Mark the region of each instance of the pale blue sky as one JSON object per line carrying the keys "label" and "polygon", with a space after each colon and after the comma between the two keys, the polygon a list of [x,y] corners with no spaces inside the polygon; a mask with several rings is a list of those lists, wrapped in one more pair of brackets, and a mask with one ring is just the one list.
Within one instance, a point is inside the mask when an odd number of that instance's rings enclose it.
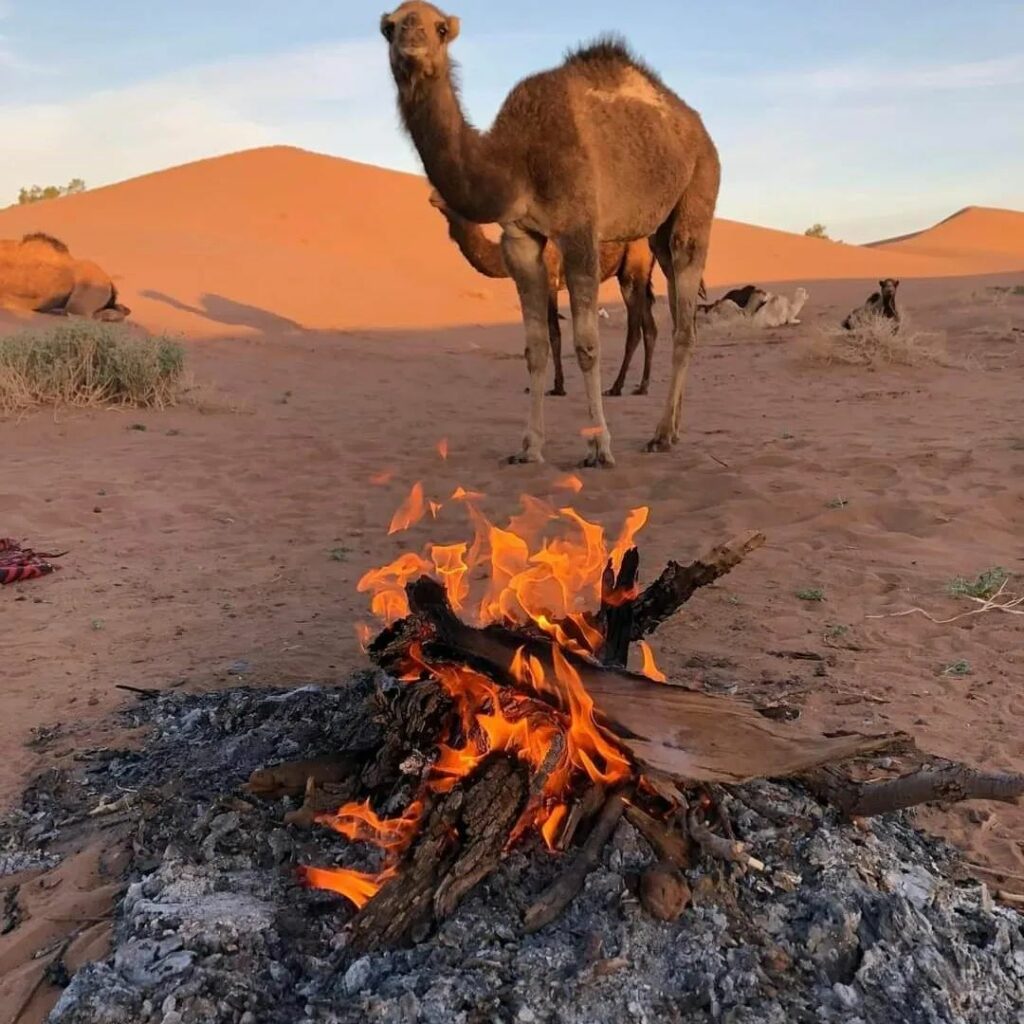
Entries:
{"label": "pale blue sky", "polygon": [[[511,85],[525,74],[555,64],[566,47],[605,30],[619,31],[705,119],[722,153],[724,173],[719,215],[794,231],[824,221],[833,236],[859,242],[923,227],[970,203],[1024,208],[1024,4],[1007,0],[861,0],[728,0],[558,3],[551,0],[451,0],[464,28],[452,51],[461,63],[467,112],[478,125],[486,126]],[[103,0],[0,0],[0,204],[14,197],[22,184],[61,182],[78,175],[94,187],[199,157],[282,142],[418,173],[418,158],[398,128],[383,42],[377,33],[382,2],[309,0]]]}

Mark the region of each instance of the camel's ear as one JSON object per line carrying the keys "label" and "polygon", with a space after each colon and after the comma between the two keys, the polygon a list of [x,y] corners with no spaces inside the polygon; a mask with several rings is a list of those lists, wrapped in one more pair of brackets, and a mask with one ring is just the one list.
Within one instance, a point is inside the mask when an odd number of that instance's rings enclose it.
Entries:
{"label": "camel's ear", "polygon": [[879,280],[879,283],[880,289],[884,290],[885,284],[885,280]]}
{"label": "camel's ear", "polygon": [[460,29],[460,19],[456,16],[448,16],[446,20],[447,32],[446,42],[450,44],[458,37]]}
{"label": "camel's ear", "polygon": [[381,16],[380,26],[380,30],[385,39],[390,43],[393,38],[395,27],[390,15],[386,13]]}
{"label": "camel's ear", "polygon": [[900,283],[900,279],[894,279],[894,289],[898,287]]}

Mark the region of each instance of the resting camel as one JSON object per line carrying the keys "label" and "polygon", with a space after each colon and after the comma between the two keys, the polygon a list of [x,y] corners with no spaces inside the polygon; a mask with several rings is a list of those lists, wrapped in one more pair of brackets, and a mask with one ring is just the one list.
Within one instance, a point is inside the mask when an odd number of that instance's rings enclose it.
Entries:
{"label": "resting camel", "polygon": [[571,303],[574,345],[585,382],[589,412],[587,465],[614,465],[611,439],[604,413],[600,377],[598,322],[599,240],[626,242],[646,236],[667,279],[673,324],[673,372],[666,406],[647,450],[666,451],[678,440],[685,380],[695,342],[695,309],[720,181],[719,155],[699,116],[617,40],[603,40],[570,54],[560,67],[528,77],[511,90],[489,131],[483,134],[466,122],[453,79],[449,47],[459,34],[460,20],[421,0],[409,0],[381,19],[404,125],[420,155],[427,177],[448,206],[468,221],[501,225],[503,258],[517,286],[524,319],[527,363],[531,379],[529,416],[522,448],[510,461],[541,462],[544,439],[544,382],[548,352],[549,280],[542,253],[549,238],[559,246]]}
{"label": "resting camel", "polygon": [[76,315],[106,321],[120,321],[130,314],[130,310],[118,302],[117,290],[110,277],[95,263],[73,258],[63,242],[47,234],[36,233],[26,235],[20,240],[0,240],[0,307],[62,315]]}
{"label": "resting camel", "polygon": [[800,323],[798,317],[809,296],[806,289],[799,287],[795,291],[793,298],[777,294],[769,294],[768,298],[752,316],[753,323],[757,326],[767,328]]}
{"label": "resting camel", "polygon": [[879,281],[880,291],[873,292],[861,306],[851,312],[843,322],[842,327],[847,330],[852,330],[874,317],[882,317],[893,321],[892,327],[894,332],[900,327],[901,316],[896,303],[896,294],[900,281],[896,279],[883,279]]}
{"label": "resting camel", "polygon": [[713,303],[700,305],[698,309],[702,312],[711,313],[722,311],[733,312],[732,306],[738,312],[748,315],[755,313],[768,299],[770,293],[754,285],[748,285],[742,288],[734,289],[727,292]]}
{"label": "resting camel", "polygon": [[[630,364],[642,333],[644,344],[644,368],[641,382],[633,394],[647,395],[653,354],[657,337],[657,329],[652,310],[654,298],[651,280],[655,258],[646,239],[628,243],[602,242],[599,247],[599,278],[604,281],[615,275],[618,279],[627,313],[627,332],[623,362],[615,382],[605,393],[608,397],[621,395]],[[502,257],[500,244],[487,237],[481,225],[464,219],[448,207],[435,189],[429,199],[446,219],[450,236],[472,267],[488,278],[509,278],[510,274]],[[548,318],[549,342],[554,364],[554,385],[548,395],[565,396],[557,295],[565,286],[563,259],[556,244],[548,240],[542,252],[548,280]]]}

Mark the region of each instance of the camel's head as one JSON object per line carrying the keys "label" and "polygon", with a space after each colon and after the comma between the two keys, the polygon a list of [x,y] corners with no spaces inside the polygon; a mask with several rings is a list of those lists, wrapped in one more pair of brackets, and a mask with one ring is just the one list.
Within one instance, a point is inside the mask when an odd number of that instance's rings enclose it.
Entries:
{"label": "camel's head", "polygon": [[882,296],[887,297],[895,298],[896,291],[900,283],[898,279],[881,279],[879,283]]}
{"label": "camel's head", "polygon": [[417,0],[408,0],[390,13],[381,17],[381,32],[388,42],[391,67],[397,83],[413,82],[443,76],[448,70],[448,45],[457,37],[459,30],[459,18],[445,14],[431,4]]}
{"label": "camel's head", "polygon": [[795,289],[794,297],[794,301],[800,303],[805,303],[810,294],[804,287],[799,287]]}

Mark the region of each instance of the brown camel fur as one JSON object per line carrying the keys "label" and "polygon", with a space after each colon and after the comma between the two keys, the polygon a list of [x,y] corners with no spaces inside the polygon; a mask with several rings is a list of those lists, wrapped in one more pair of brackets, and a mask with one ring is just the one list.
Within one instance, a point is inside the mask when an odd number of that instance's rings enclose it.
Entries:
{"label": "brown camel fur", "polygon": [[0,240],[0,307],[61,315],[76,315],[106,321],[121,321],[131,312],[127,307],[119,303],[116,288],[109,276],[95,263],[73,258],[64,243],[44,233],[27,234],[20,240]]}
{"label": "brown camel fur", "polygon": [[[641,381],[632,394],[645,396],[648,392],[652,359],[657,337],[657,328],[653,314],[654,295],[651,280],[655,260],[648,241],[643,239],[628,243],[602,242],[599,246],[599,277],[602,282],[615,275],[618,279],[627,314],[627,331],[623,361],[616,380],[606,392],[606,396],[621,396],[631,361],[642,335],[644,344],[644,367]],[[481,225],[464,219],[448,207],[435,189],[430,200],[446,219],[450,236],[472,267],[486,277],[508,279],[511,275],[502,257],[500,244],[487,237]],[[543,258],[548,280],[548,310],[549,342],[554,364],[554,384],[548,395],[565,396],[561,335],[557,299],[558,293],[566,287],[562,255],[555,243],[548,240],[544,247]]]}
{"label": "brown camel fur", "polygon": [[421,157],[427,176],[447,205],[469,221],[501,225],[503,256],[519,291],[526,334],[526,356],[531,378],[530,413],[522,450],[511,458],[517,462],[541,461],[544,440],[543,391],[548,349],[548,277],[542,254],[547,239],[555,240],[562,254],[572,310],[574,345],[585,382],[590,417],[587,465],[613,465],[610,435],[604,415],[600,382],[597,295],[599,280],[599,240],[626,242],[647,236],[667,279],[673,323],[673,374],[666,406],[648,450],[668,450],[678,439],[685,381],[695,341],[695,309],[720,181],[718,153],[700,118],[617,40],[604,40],[571,54],[560,67],[528,77],[511,90],[488,133],[481,133],[467,123],[453,81],[448,49],[459,33],[459,20],[420,0],[410,0],[381,18],[402,119]]}

